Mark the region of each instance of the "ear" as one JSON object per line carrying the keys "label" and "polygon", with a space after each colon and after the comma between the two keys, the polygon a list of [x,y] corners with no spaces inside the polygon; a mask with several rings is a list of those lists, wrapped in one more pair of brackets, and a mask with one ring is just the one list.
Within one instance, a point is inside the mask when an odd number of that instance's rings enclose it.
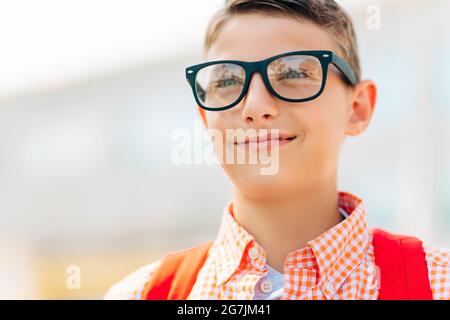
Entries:
{"label": "ear", "polygon": [[377,89],[376,85],[373,81],[369,80],[363,80],[356,85],[353,91],[351,99],[351,107],[348,116],[346,135],[353,136],[361,134],[368,126],[374,111],[376,103],[377,95]]}
{"label": "ear", "polygon": [[205,110],[198,106],[197,107],[199,112],[202,119],[202,121],[206,128],[208,128],[207,120],[206,118],[206,114]]}

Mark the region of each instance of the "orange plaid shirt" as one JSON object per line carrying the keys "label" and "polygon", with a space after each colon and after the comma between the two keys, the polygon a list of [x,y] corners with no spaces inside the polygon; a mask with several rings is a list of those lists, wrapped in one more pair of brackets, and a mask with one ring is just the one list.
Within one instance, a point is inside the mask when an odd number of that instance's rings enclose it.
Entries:
{"label": "orange plaid shirt", "polygon": [[[379,278],[377,276],[371,232],[366,223],[366,211],[363,201],[354,195],[344,192],[339,192],[339,207],[348,213],[348,217],[322,234],[307,243],[306,247],[288,253],[284,265],[284,285],[281,300],[315,299],[377,299]],[[256,241],[235,219],[233,213],[233,205],[230,200],[224,210],[218,235],[209,250],[207,258],[188,297],[189,300],[197,299],[244,300],[253,298],[257,282],[267,274],[266,261],[266,252]],[[450,250],[442,248],[424,246],[430,282],[434,299],[450,300]],[[140,268],[111,287],[105,295],[104,299],[143,299],[142,293],[146,285],[160,264],[161,259]]]}

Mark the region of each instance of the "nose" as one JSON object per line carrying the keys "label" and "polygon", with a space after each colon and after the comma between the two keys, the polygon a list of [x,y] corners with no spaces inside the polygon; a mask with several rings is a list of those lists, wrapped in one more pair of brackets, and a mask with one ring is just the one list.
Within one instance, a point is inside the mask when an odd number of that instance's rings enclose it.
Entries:
{"label": "nose", "polygon": [[275,97],[267,90],[262,77],[259,73],[253,73],[247,93],[243,100],[242,119],[248,124],[261,125],[268,120],[275,118],[278,114],[278,109],[275,104],[276,104]]}

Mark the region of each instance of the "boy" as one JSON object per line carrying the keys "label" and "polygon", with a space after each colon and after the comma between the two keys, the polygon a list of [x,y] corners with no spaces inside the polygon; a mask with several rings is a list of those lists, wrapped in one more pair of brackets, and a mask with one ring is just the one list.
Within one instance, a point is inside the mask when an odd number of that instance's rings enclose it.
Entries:
{"label": "boy", "polygon": [[[268,148],[278,155],[279,168],[276,174],[264,175],[260,173],[261,166],[249,164],[220,163],[233,184],[232,198],[224,209],[220,230],[214,242],[174,253],[139,269],[112,287],[104,297],[110,299],[450,299],[450,254],[448,250],[422,246],[417,238],[398,236],[367,227],[364,203],[357,196],[337,189],[337,173],[339,152],[346,136],[357,136],[367,128],[375,108],[377,87],[371,80],[361,80],[356,38],[351,20],[341,7],[332,0],[229,0],[210,22],[205,39],[205,59],[209,63],[188,67],[186,73],[205,127],[224,133],[218,141],[227,147],[234,146],[253,153]],[[227,129],[254,129],[257,133],[236,141],[225,134]]]}

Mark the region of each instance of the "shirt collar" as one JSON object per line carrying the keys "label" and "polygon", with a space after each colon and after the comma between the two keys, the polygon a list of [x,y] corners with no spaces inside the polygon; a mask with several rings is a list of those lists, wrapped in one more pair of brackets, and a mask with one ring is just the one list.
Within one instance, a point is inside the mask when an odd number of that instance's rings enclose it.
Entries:
{"label": "shirt collar", "polygon": [[[322,290],[328,298],[333,296],[345,280],[363,259],[368,246],[369,238],[369,232],[366,221],[366,212],[364,202],[359,198],[351,193],[338,191],[338,206],[345,211],[348,215],[345,219],[322,234],[308,242],[306,247],[291,252],[287,255],[284,268],[303,268],[312,267],[310,262],[304,263],[309,258],[313,259],[319,271]],[[214,243],[221,249],[216,250],[215,258],[216,272],[218,285],[225,283],[239,268],[244,261],[252,261],[256,268],[263,269],[266,261],[265,251],[255,240],[251,234],[234,219],[233,212],[233,204],[231,199],[225,207],[218,235]],[[249,256],[249,249],[254,251],[262,253],[259,258],[251,260]]]}

